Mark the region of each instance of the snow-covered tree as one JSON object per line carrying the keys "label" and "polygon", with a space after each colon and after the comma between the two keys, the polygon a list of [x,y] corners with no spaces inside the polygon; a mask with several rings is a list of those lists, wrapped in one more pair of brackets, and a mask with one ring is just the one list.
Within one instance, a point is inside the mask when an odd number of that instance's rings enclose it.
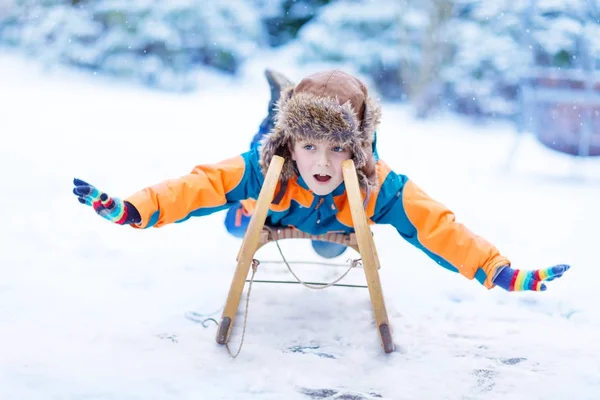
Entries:
{"label": "snow-covered tree", "polygon": [[[593,21],[600,16],[593,16],[592,2],[577,0],[539,0],[535,5],[530,16],[532,32],[532,42],[536,48],[536,65],[566,68],[576,68],[580,67],[579,55],[581,54],[582,37],[586,34],[586,26],[592,29],[600,27],[600,21]],[[590,42],[597,45],[599,36],[590,36]]]}
{"label": "snow-covered tree", "polygon": [[415,105],[418,115],[424,116],[443,104],[462,111],[475,111],[479,113],[511,112],[510,107],[503,99],[506,91],[515,90],[509,84],[518,82],[518,71],[515,63],[526,63],[526,57],[514,57],[519,50],[518,34],[519,22],[514,14],[504,11],[509,2],[484,3],[473,1],[456,2],[440,0],[420,1],[404,0],[389,2],[363,0],[350,2],[337,2],[325,7],[320,15],[300,31],[299,39],[304,47],[303,61],[327,60],[351,63],[373,79],[382,95],[388,98],[405,98]]}
{"label": "snow-covered tree", "polygon": [[320,7],[331,2],[331,0],[255,0],[257,6],[266,30],[268,34],[268,38],[270,46],[281,46],[295,39],[300,28],[318,14]]}
{"label": "snow-covered tree", "polygon": [[475,0],[174,0],[0,0],[0,44],[18,46],[51,65],[59,62],[139,80],[147,84],[170,89],[186,89],[191,87],[190,73],[198,66],[208,65],[232,73],[260,46],[279,46],[296,38],[301,51],[300,62],[339,62],[368,76],[383,98],[409,100],[421,117],[441,107],[473,115],[511,117],[519,111],[517,103],[520,82],[526,70],[534,65],[561,68],[576,68],[582,66],[581,52],[589,48],[596,68],[600,68],[600,22],[597,0],[498,0],[490,2]]}
{"label": "snow-covered tree", "polygon": [[440,77],[445,87],[445,100],[450,109],[474,115],[496,116],[500,117],[513,115],[516,111],[516,99],[520,78],[531,61],[532,52],[522,40],[524,29],[522,16],[526,6],[523,1],[503,0],[494,2],[464,1],[457,2],[455,6],[455,16],[448,31],[453,48],[452,62],[444,67]]}
{"label": "snow-covered tree", "polygon": [[170,89],[188,89],[191,84],[189,73],[196,64],[209,65],[225,71],[234,72],[239,66],[265,39],[259,16],[249,0],[175,0],[166,2],[157,0],[138,0],[134,2],[125,0],[82,0],[76,1],[54,0],[12,0],[14,5],[0,21],[0,42],[22,47],[50,64],[60,62],[140,80],[148,84]]}
{"label": "snow-covered tree", "polygon": [[[582,68],[580,59],[586,50],[583,46],[585,38],[600,37],[600,23],[590,6],[591,2],[578,0],[532,0],[486,2],[457,0],[458,13],[452,29],[455,49],[454,61],[444,69],[443,79],[446,85],[449,102],[452,109],[471,114],[512,117],[519,113],[518,96],[520,81],[534,67],[572,68]],[[599,41],[591,40],[590,56],[600,61]]]}
{"label": "snow-covered tree", "polygon": [[[535,64],[568,67],[575,66],[583,31],[588,38],[599,37],[600,23],[587,2],[579,0],[499,0],[492,2],[482,2],[478,0],[341,0],[324,7],[319,15],[301,29],[298,41],[303,50],[301,60],[305,62],[329,61],[350,64],[372,78],[383,97],[407,99],[415,105],[418,115],[423,116],[441,106],[448,109],[473,115],[501,117],[512,117],[519,111],[517,103],[520,80],[528,68]],[[598,60],[600,41],[590,42],[594,56]]]}
{"label": "snow-covered tree", "polygon": [[312,21],[300,30],[298,40],[302,50],[301,62],[327,61],[331,62],[350,63],[361,72],[371,77],[381,94],[388,98],[400,98],[406,95],[408,82],[402,80],[401,67],[418,65],[421,55],[421,49],[416,38],[425,28],[427,21],[425,13],[421,10],[412,7],[405,1],[359,0],[357,1],[338,1],[322,8],[321,13]]}

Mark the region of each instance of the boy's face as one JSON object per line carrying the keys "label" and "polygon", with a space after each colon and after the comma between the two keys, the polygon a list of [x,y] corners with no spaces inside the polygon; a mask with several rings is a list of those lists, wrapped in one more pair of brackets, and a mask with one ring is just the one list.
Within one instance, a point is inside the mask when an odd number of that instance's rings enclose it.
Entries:
{"label": "boy's face", "polygon": [[296,162],[299,172],[303,179],[315,195],[326,195],[330,193],[343,182],[342,167],[342,162],[351,158],[352,154],[349,150],[326,141],[297,141],[291,149],[292,159]]}

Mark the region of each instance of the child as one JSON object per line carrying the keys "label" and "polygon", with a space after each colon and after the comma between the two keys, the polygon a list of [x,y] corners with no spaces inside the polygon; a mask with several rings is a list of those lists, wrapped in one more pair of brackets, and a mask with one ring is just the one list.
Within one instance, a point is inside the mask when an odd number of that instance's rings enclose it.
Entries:
{"label": "child", "polygon": [[[158,227],[230,208],[225,221],[230,234],[242,237],[245,230],[270,162],[275,154],[286,159],[266,223],[271,226],[291,226],[311,234],[323,234],[329,232],[353,232],[353,225],[342,175],[342,162],[351,158],[354,162],[363,194],[366,214],[372,224],[392,224],[401,236],[442,266],[469,279],[475,279],[489,289],[497,285],[508,291],[547,290],[543,282],[558,278],[570,268],[566,264],[538,270],[520,270],[511,268],[510,263],[493,245],[456,222],[453,212],[431,198],[406,176],[393,172],[385,162],[379,159],[376,149],[376,131],[382,111],[375,100],[369,97],[366,87],[360,80],[339,70],[316,73],[305,78],[295,86],[279,75],[268,73],[278,107],[271,101],[270,112],[275,117],[266,119],[247,152],[216,164],[200,164],[183,177],[166,181],[139,191],[124,201],[110,196],[76,178],[73,192],[83,204],[91,205],[99,215],[115,223],[140,228]],[[323,257],[335,257],[345,250],[344,246],[318,241],[312,245]],[[284,86],[279,97],[279,86]]]}

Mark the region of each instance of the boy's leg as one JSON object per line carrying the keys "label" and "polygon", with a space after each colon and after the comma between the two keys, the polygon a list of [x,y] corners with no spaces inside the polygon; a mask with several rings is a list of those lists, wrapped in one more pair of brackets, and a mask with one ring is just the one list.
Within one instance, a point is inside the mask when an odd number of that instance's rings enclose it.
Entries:
{"label": "boy's leg", "polygon": [[247,229],[251,216],[244,208],[241,202],[237,202],[234,206],[230,207],[227,211],[224,222],[226,229],[233,237],[243,238]]}
{"label": "boy's leg", "polygon": [[279,99],[280,95],[282,89],[293,84],[294,83],[282,74],[272,70],[267,69],[265,72],[265,76],[268,82],[270,89],[270,99],[268,105],[268,111],[267,115],[262,122],[257,133],[256,133],[251,142],[251,146],[258,142],[265,134],[271,131],[275,124],[275,116],[276,112],[275,108]]}
{"label": "boy's leg", "polygon": [[[268,112],[261,124],[258,131],[254,136],[251,142],[251,147],[261,140],[260,139],[274,127],[275,122],[274,118],[276,112],[275,107],[279,99],[281,90],[285,87],[294,83],[280,73],[268,69],[264,72],[270,88],[270,99],[268,105]],[[236,237],[243,238],[249,223],[251,215],[244,208],[242,203],[238,202],[227,210],[224,222],[226,228],[229,233]]]}
{"label": "boy's leg", "polygon": [[347,248],[348,247],[340,244],[324,241],[312,240],[311,243],[313,248],[317,254],[324,258],[334,258],[344,253]]}

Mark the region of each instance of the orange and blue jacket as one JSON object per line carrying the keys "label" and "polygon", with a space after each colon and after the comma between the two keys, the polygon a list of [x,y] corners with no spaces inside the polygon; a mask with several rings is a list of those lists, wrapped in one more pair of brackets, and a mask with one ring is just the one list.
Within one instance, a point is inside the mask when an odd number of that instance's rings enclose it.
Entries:
{"label": "orange and blue jacket", "polygon": [[[493,245],[456,221],[453,213],[443,205],[429,197],[426,193],[404,175],[394,173],[384,161],[377,159],[378,190],[368,197],[365,209],[370,224],[391,224],[405,240],[420,249],[440,265],[469,279],[475,279],[488,288],[494,287],[492,280],[498,267],[511,264]],[[253,203],[257,199],[264,180],[259,164],[259,150],[254,146],[250,151],[215,164],[198,165],[188,174],[177,179],[168,180],[142,190],[127,198],[139,211],[142,221],[136,228],[160,227],[172,223],[180,223],[192,217],[204,216],[228,208],[242,200],[245,209],[251,212]],[[276,187],[276,200],[270,206],[266,223],[271,226],[290,226],[310,234],[322,234],[330,232],[354,233],[353,224],[348,200],[343,183],[330,194],[323,196],[313,194],[300,176]]]}

